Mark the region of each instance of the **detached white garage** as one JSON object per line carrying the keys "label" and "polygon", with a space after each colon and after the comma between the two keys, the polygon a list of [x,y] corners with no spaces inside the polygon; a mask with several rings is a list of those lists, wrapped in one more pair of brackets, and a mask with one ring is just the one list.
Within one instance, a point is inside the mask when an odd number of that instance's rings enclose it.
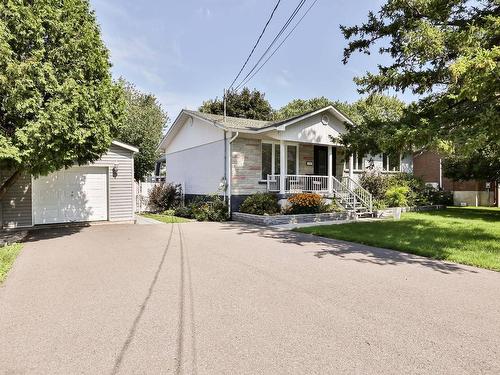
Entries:
{"label": "detached white garage", "polygon": [[108,210],[107,183],[108,171],[106,167],[88,167],[76,167],[66,170],[56,172],[33,180],[32,186],[33,208],[33,220],[35,225],[39,224],[94,221],[108,220]]}
{"label": "detached white garage", "polygon": [[[76,166],[65,170],[61,170],[35,179],[27,175],[20,178],[9,190],[4,198],[0,203],[0,228],[24,227],[45,224],[80,222],[108,221],[127,221],[134,220],[134,182],[133,155],[139,149],[120,142],[114,141],[107,153],[94,163],[86,166]],[[0,170],[0,179],[7,177]]]}

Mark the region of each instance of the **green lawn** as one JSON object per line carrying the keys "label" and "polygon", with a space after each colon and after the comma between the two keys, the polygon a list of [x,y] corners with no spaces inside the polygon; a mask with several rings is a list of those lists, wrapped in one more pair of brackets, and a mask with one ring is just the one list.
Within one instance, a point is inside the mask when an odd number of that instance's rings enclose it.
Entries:
{"label": "green lawn", "polygon": [[500,208],[468,208],[450,207],[441,211],[404,213],[400,221],[388,220],[373,222],[365,222],[300,228],[295,231],[375,246],[403,251],[436,259],[440,259],[500,271]]}
{"label": "green lawn", "polygon": [[20,244],[14,244],[0,247],[0,284],[6,279],[7,274],[20,251],[23,245]]}
{"label": "green lawn", "polygon": [[141,215],[147,218],[153,219],[166,223],[170,224],[171,223],[182,223],[190,221],[191,220],[184,218],[170,215],[156,214],[145,213]]}

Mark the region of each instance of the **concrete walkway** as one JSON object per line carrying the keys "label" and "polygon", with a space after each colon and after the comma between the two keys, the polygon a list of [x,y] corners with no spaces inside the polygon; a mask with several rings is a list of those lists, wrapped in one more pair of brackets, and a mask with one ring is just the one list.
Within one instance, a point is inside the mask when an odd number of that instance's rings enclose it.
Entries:
{"label": "concrete walkway", "polygon": [[347,373],[500,374],[500,273],[438,261],[392,251],[319,238],[298,233],[272,230],[234,223],[187,223],[171,225],[113,225],[36,231],[28,240],[5,284],[0,289],[0,374],[334,374]]}

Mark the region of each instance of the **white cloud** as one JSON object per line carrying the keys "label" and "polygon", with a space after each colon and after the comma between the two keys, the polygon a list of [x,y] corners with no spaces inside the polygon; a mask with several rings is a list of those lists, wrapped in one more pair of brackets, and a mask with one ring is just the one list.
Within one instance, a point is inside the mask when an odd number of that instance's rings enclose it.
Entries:
{"label": "white cloud", "polygon": [[200,17],[205,18],[210,18],[212,14],[211,10],[207,7],[200,7],[197,9],[197,13]]}

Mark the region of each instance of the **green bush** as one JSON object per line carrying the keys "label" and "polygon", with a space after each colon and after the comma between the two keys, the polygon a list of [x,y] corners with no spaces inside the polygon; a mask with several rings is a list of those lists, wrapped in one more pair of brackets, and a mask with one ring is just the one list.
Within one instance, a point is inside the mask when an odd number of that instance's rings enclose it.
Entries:
{"label": "green bush", "polygon": [[426,186],[423,180],[409,173],[401,173],[385,175],[378,172],[364,172],[360,179],[360,185],[372,194],[374,201],[374,208],[381,209],[387,206],[394,206],[394,201],[387,197],[388,191],[390,196],[394,196],[395,191],[400,191],[402,187],[406,187],[405,200],[405,205],[412,206],[417,206],[435,204],[442,204],[435,201],[444,201],[439,199],[439,195],[436,195],[436,190],[430,187]]}
{"label": "green bush", "polygon": [[376,199],[374,200],[373,201],[373,209],[376,210],[382,210],[388,207],[387,206],[386,202],[382,199]]}
{"label": "green bush", "polygon": [[422,179],[415,176],[409,173],[397,173],[387,177],[387,185],[388,189],[392,187],[406,186],[409,190],[406,196],[407,200],[407,205],[412,206],[421,205],[425,205],[429,204],[427,200],[427,195],[426,193],[427,187]]}
{"label": "green bush", "polygon": [[407,186],[395,186],[388,189],[385,194],[385,200],[389,207],[397,207],[408,206],[408,193],[410,192],[410,188]]}
{"label": "green bush", "polygon": [[181,202],[182,190],[181,185],[176,185],[168,183],[163,183],[154,186],[151,190],[149,194],[149,205],[153,211],[158,212],[162,212],[179,206]]}
{"label": "green bush", "polygon": [[373,200],[383,200],[385,197],[385,193],[388,187],[388,180],[385,176],[380,173],[376,172],[365,172],[361,175],[359,182],[362,187],[372,194]]}
{"label": "green bush", "polygon": [[426,187],[425,194],[425,202],[419,205],[444,205],[449,206],[453,205],[453,192],[442,191],[435,189],[431,187]]}
{"label": "green bush", "polygon": [[189,206],[180,206],[174,209],[175,216],[180,217],[192,219],[193,218],[193,214],[192,211]]}
{"label": "green bush", "polygon": [[278,214],[281,210],[278,200],[277,196],[271,193],[256,193],[246,198],[243,202],[240,207],[240,212],[245,213],[259,215],[271,215]]}
{"label": "green bush", "polygon": [[189,204],[188,209],[192,212],[192,217],[198,221],[225,221],[229,219],[228,206],[218,195],[214,195],[207,198],[201,197],[194,200]]}

